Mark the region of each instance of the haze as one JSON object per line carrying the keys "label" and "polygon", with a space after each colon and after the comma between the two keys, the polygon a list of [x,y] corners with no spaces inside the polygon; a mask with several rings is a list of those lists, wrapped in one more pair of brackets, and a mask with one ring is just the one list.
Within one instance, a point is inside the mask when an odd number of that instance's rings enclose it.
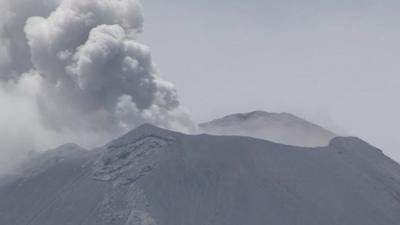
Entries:
{"label": "haze", "polygon": [[313,1],[309,0],[295,1],[259,1],[255,0],[243,1],[230,0],[210,1],[147,0],[143,2],[146,25],[141,40],[152,48],[153,55],[163,75],[176,84],[183,105],[190,109],[196,121],[203,122],[227,114],[261,109],[269,111],[285,111],[293,113],[322,125],[340,134],[358,136],[373,144],[398,161],[400,160],[398,132],[400,128],[400,106],[397,102],[400,95],[400,66],[398,62],[400,55],[400,2],[387,0],[379,1]]}

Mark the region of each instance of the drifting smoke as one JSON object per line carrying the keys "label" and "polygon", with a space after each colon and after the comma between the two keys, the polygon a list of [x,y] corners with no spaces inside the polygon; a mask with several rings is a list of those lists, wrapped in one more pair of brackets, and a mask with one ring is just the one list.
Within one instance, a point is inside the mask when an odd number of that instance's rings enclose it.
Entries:
{"label": "drifting smoke", "polygon": [[0,150],[0,160],[6,161],[32,149],[41,149],[65,142],[76,142],[88,146],[97,145],[145,122],[149,122],[163,127],[187,132],[193,129],[193,123],[184,109],[180,106],[174,85],[160,78],[151,58],[149,48],[137,41],[137,36],[142,30],[143,19],[140,3],[136,0],[17,0],[0,0],[0,6],[3,11],[0,17],[0,108],[0,142],[2,146]]}

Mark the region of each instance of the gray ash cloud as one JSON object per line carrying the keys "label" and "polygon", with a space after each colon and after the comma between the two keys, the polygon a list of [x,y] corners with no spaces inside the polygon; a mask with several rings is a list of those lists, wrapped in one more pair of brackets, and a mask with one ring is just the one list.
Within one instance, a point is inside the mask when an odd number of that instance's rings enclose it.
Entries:
{"label": "gray ash cloud", "polygon": [[[9,140],[7,150],[1,150],[2,155],[10,155],[22,148],[41,148],[60,141],[74,141],[89,145],[125,132],[145,122],[149,122],[165,128],[189,132],[194,126],[187,111],[180,105],[176,89],[173,84],[163,79],[155,67],[148,47],[137,41],[138,36],[143,30],[143,18],[140,2],[136,0],[41,0],[37,1],[19,0],[0,0],[2,13],[0,20],[0,72],[1,92],[0,103],[2,107],[1,117],[9,119],[2,119],[1,138]],[[14,133],[7,132],[7,127],[13,127],[18,131]],[[23,103],[21,107],[12,107],[17,102]],[[22,141],[13,141],[17,136],[22,136]],[[28,125],[30,129],[22,129]]]}

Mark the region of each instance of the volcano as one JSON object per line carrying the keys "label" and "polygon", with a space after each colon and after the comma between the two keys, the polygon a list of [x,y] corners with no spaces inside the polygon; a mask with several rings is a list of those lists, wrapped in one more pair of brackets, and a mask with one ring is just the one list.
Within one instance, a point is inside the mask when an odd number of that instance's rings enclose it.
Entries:
{"label": "volcano", "polygon": [[263,225],[268,224],[291,225],[356,225],[398,225],[400,220],[400,166],[382,153],[382,151],[357,138],[349,137],[334,137],[327,146],[311,148],[290,146],[255,138],[236,136],[186,135],[146,124],[109,143],[103,147],[89,151],[71,143],[37,156],[25,165],[22,172],[0,186],[0,224],[11,225],[174,225]]}

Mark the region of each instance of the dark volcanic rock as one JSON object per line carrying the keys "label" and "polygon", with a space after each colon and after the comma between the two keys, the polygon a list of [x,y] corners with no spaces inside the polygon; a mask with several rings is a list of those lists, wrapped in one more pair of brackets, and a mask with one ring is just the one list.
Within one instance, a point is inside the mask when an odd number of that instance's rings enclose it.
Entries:
{"label": "dark volcanic rock", "polygon": [[[312,148],[294,147],[246,137],[215,136],[205,135],[189,136],[145,125],[112,142],[105,147],[94,152],[76,151],[72,154],[63,155],[57,162],[45,160],[39,172],[22,177],[16,181],[0,187],[0,224],[15,225],[150,225],[202,225],[206,224],[225,225],[263,225],[267,224],[296,225],[398,225],[400,220],[400,166],[386,156],[380,151],[359,139],[353,138],[334,138],[328,147]],[[59,157],[61,153],[54,153],[53,157]]]}

